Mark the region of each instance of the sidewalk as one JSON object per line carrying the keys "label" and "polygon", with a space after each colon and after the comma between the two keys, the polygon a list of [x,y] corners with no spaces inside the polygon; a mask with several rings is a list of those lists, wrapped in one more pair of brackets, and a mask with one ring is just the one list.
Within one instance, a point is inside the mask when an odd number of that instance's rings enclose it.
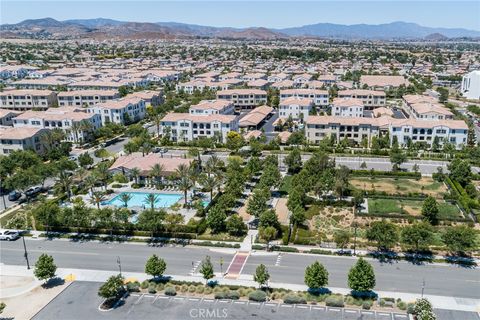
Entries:
{"label": "sidewalk", "polygon": [[[434,308],[472,312],[477,312],[480,307],[480,299],[459,298],[433,295],[424,295],[432,304]],[[57,271],[57,276],[70,280],[98,282],[104,282],[108,277],[118,274],[117,270],[113,271],[87,270],[77,269],[59,268]],[[226,279],[217,274],[217,276],[211,280],[218,281],[219,284],[248,286],[257,287],[257,283],[253,281],[252,276],[241,275],[238,279]],[[24,266],[0,265],[0,276],[10,275],[11,276],[33,276],[33,270],[27,270]],[[412,302],[421,297],[419,294],[383,291],[374,291],[381,297],[401,298],[403,301]],[[273,288],[281,288],[306,291],[307,289],[306,285],[300,285],[284,283],[270,282],[269,286]],[[122,272],[123,276],[127,279],[133,281],[142,281],[152,278],[144,273]],[[204,282],[204,279],[198,273],[191,276],[170,275],[173,279],[183,281],[189,281]],[[342,288],[328,287],[334,293],[348,294],[350,290],[346,288]]]}

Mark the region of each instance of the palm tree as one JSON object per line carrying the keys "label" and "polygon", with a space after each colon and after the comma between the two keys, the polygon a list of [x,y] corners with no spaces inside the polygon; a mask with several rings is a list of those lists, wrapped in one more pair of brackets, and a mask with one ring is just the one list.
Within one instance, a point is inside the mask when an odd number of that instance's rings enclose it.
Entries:
{"label": "palm tree", "polygon": [[150,175],[155,181],[155,186],[158,188],[160,184],[162,175],[164,171],[164,166],[161,164],[157,163],[152,166],[150,171]]}
{"label": "palm tree", "polygon": [[120,196],[121,201],[123,202],[125,207],[128,207],[128,203],[132,198],[132,196],[128,193],[122,193]]}
{"label": "palm tree", "polygon": [[135,182],[135,184],[138,184],[138,178],[141,172],[139,168],[135,167],[130,170],[130,176],[134,178]]}
{"label": "palm tree", "polygon": [[94,193],[94,189],[93,189],[97,181],[97,177],[93,174],[91,174],[88,176],[83,180],[86,187],[90,189],[92,195]]}
{"label": "palm tree", "polygon": [[161,136],[160,135],[160,127],[162,119],[162,116],[159,114],[154,114],[152,117],[152,119],[156,127],[157,131],[157,137]]}
{"label": "palm tree", "polygon": [[102,181],[103,184],[106,191],[107,185],[107,184],[110,174],[108,166],[108,164],[104,162],[103,162],[99,164],[96,169],[96,174],[99,180]]}
{"label": "palm tree", "polygon": [[58,181],[57,181],[60,185],[62,189],[66,194],[68,199],[70,200],[71,196],[71,187],[73,183],[73,181],[72,176],[68,175],[66,171],[62,170],[60,171],[59,172],[57,177],[58,179]]}
{"label": "palm tree", "polygon": [[213,196],[213,191],[216,187],[218,182],[215,176],[203,175],[202,174],[200,181],[201,184],[206,191],[210,192],[210,201],[212,200]]}
{"label": "palm tree", "polygon": [[144,142],[140,148],[142,152],[142,156],[145,156],[146,153],[147,155],[151,152],[152,148],[152,145],[150,143],[146,142],[145,143]]}
{"label": "palm tree", "polygon": [[205,171],[210,175],[215,173],[219,171],[220,169],[224,164],[222,160],[215,154],[208,159],[205,165]]}
{"label": "palm tree", "polygon": [[191,173],[190,166],[184,164],[180,164],[177,168],[176,170],[176,174],[178,178],[178,186],[184,193],[184,199],[186,205],[187,203],[187,193],[193,185],[191,178]]}
{"label": "palm tree", "polygon": [[151,210],[154,210],[155,206],[155,203],[159,201],[158,200],[159,196],[155,194],[151,193],[147,195],[146,196],[144,201],[150,205]]}
{"label": "palm tree", "polygon": [[97,191],[92,193],[90,200],[91,203],[96,205],[98,209],[100,209],[100,205],[106,198],[105,199],[105,194],[102,192]]}
{"label": "palm tree", "polygon": [[73,133],[74,143],[78,143],[79,137],[79,133],[81,130],[81,123],[79,122],[72,122],[72,125],[70,127],[70,131]]}

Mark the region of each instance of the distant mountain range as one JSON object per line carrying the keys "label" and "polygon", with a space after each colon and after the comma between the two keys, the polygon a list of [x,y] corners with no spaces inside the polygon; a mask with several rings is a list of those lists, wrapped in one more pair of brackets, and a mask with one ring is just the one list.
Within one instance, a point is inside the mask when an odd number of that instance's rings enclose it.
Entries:
{"label": "distant mountain range", "polygon": [[262,27],[243,28],[215,27],[173,22],[164,22],[150,23],[121,21],[103,18],[89,19],[79,19],[60,21],[50,18],[26,20],[16,24],[6,24],[0,25],[0,38],[38,38],[61,39],[83,38],[104,39],[163,39],[204,37],[209,38],[256,39],[285,39],[291,37],[305,37],[343,39],[380,39],[384,40],[403,39],[424,39],[432,41],[445,40],[449,38],[480,38],[480,31],[457,28],[434,28],[421,26],[415,23],[397,22],[375,25],[360,24],[352,25],[345,25],[326,23],[322,23],[298,27],[279,29],[270,29]]}

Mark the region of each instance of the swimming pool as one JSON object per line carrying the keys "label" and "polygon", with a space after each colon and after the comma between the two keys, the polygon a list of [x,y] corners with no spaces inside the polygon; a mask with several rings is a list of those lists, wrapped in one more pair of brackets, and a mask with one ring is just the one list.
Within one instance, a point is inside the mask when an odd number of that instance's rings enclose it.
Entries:
{"label": "swimming pool", "polygon": [[[112,205],[118,207],[124,207],[125,205],[121,198],[123,194],[129,194],[132,198],[127,202],[128,207],[141,207],[150,208],[150,203],[146,199],[147,195],[151,193],[141,192],[124,192],[101,204],[108,205]],[[179,194],[153,193],[157,196],[157,200],[154,205],[155,208],[165,208],[171,206],[180,200],[183,196]]]}

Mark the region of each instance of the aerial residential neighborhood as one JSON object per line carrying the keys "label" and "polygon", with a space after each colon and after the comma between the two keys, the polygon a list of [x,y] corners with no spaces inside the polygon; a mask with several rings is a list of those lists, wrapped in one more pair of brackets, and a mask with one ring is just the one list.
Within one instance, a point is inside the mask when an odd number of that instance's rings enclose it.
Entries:
{"label": "aerial residential neighborhood", "polygon": [[8,0],[1,3],[0,38],[0,319],[299,319],[480,320],[480,2],[422,1],[268,1],[182,2],[153,0],[148,2],[118,1],[101,2]]}

